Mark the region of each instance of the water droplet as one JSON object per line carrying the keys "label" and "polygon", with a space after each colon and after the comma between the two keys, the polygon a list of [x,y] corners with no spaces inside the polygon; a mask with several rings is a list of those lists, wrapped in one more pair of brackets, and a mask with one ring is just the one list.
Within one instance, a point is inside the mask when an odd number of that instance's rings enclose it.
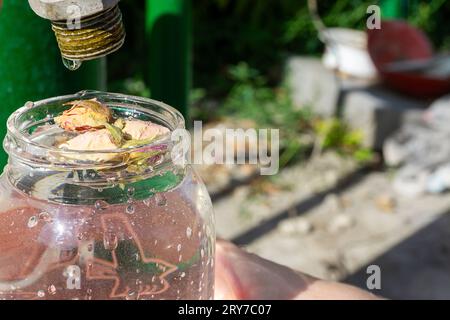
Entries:
{"label": "water droplet", "polygon": [[192,230],[189,226],[186,230],[186,234],[187,238],[191,238],[192,234]]}
{"label": "water droplet", "polygon": [[134,187],[130,187],[127,189],[127,193],[129,197],[132,197],[133,196],[135,192],[135,188]]}
{"label": "water droplet", "polygon": [[118,240],[117,236],[113,233],[112,232],[108,232],[104,234],[104,246],[106,250],[110,250],[111,251],[116,249],[118,245]]}
{"label": "water droplet", "polygon": [[167,203],[167,199],[163,196],[165,195],[159,194],[155,194],[155,201],[158,206],[165,206]]}
{"label": "water droplet", "polygon": [[204,251],[202,248],[201,250],[200,254],[201,252],[201,256],[203,259],[204,255]]}
{"label": "water droplet", "polygon": [[56,287],[54,285],[50,285],[48,288],[48,290],[49,294],[53,295],[56,294]]}
{"label": "water droplet", "polygon": [[182,246],[183,245],[179,244],[177,246],[177,251],[180,252],[182,247]]}
{"label": "water droplet", "polygon": [[185,271],[184,273],[183,271],[180,275],[181,278],[184,278],[186,275]]}
{"label": "water droplet", "polygon": [[129,291],[128,291],[126,299],[129,300],[133,300],[137,299],[137,296],[135,291],[131,290]]}
{"label": "water droplet", "polygon": [[95,209],[98,210],[104,210],[108,207],[108,203],[105,201],[101,200],[97,200],[94,205]]}
{"label": "water droplet", "polygon": [[126,212],[129,214],[133,214],[135,212],[135,208],[134,205],[128,205],[126,209]]}
{"label": "water droplet", "polygon": [[51,215],[47,212],[41,212],[39,215],[39,220],[41,220],[47,222],[52,222],[52,218]]}
{"label": "water droplet", "polygon": [[37,293],[38,297],[43,298],[45,296],[45,292],[43,290],[39,290]]}
{"label": "water droplet", "polygon": [[38,220],[36,216],[33,216],[29,218],[28,223],[29,224],[27,224],[29,228],[33,228],[34,227],[38,224]]}
{"label": "water droplet", "polygon": [[67,59],[63,57],[62,60],[65,67],[71,71],[74,71],[80,68],[82,64],[82,61],[78,60],[73,60]]}
{"label": "water droplet", "polygon": [[30,101],[27,101],[24,106],[27,108],[31,108],[34,107],[34,102]]}

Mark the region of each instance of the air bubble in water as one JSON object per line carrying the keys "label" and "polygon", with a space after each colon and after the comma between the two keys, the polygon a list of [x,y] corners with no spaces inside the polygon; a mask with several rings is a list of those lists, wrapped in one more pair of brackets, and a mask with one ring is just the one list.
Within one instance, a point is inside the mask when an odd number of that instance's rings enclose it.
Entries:
{"label": "air bubble in water", "polygon": [[39,290],[37,293],[38,297],[43,298],[45,296],[45,292],[43,290]]}
{"label": "air bubble in water", "polygon": [[73,71],[77,70],[81,67],[82,63],[82,61],[80,60],[72,60],[64,58],[62,58],[63,63],[65,67],[71,71]]}
{"label": "air bubble in water", "polygon": [[192,230],[189,226],[186,230],[186,234],[187,238],[191,238],[192,234]]}
{"label": "air bubble in water", "polygon": [[29,218],[28,223],[29,224],[27,224],[29,228],[33,228],[34,227],[38,224],[38,220],[36,216],[33,216]]}

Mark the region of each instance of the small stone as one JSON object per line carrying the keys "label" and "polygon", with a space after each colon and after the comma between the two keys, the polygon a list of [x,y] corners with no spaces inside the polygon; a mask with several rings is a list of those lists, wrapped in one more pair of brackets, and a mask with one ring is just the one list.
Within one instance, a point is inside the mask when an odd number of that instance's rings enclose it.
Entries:
{"label": "small stone", "polygon": [[332,233],[334,233],[348,229],[352,227],[355,223],[355,222],[354,218],[347,214],[339,214],[333,218],[330,222],[328,226],[328,231]]}
{"label": "small stone", "polygon": [[334,194],[328,194],[324,200],[324,204],[327,210],[331,212],[339,212],[342,208],[341,201],[338,195]]}
{"label": "small stone", "polygon": [[310,221],[304,218],[295,218],[293,219],[289,219],[285,221],[284,221],[279,225],[279,229],[282,233],[287,234],[297,234],[306,235],[312,232],[314,228]]}
{"label": "small stone", "polygon": [[298,219],[295,221],[295,225],[297,232],[303,235],[304,235],[308,234],[312,232],[314,228],[310,221],[309,221],[305,219]]}
{"label": "small stone", "polygon": [[387,194],[384,194],[377,197],[376,196],[375,203],[376,207],[382,212],[391,213],[395,210],[396,206],[396,202],[395,198],[391,195]]}

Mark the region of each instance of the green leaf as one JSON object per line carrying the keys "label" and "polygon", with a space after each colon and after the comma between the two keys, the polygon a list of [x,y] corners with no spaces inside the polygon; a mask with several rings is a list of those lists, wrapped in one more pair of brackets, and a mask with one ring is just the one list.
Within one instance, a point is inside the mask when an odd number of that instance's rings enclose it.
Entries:
{"label": "green leaf", "polygon": [[122,148],[127,148],[141,146],[149,144],[154,141],[157,136],[155,136],[150,138],[139,140],[129,140],[122,145]]}
{"label": "green leaf", "polygon": [[108,123],[103,124],[105,125],[106,129],[110,132],[113,139],[114,145],[115,143],[118,147],[119,146],[122,144],[123,138],[123,134],[121,129],[115,126]]}

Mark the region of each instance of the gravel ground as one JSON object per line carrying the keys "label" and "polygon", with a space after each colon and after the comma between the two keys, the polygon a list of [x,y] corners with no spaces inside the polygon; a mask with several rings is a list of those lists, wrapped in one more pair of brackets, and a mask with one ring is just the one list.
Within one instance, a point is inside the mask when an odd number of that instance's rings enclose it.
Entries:
{"label": "gravel ground", "polygon": [[[366,266],[376,264],[381,268],[381,289],[374,292],[389,298],[450,298],[450,199],[448,195],[407,198],[395,194],[391,186],[390,174],[383,172],[355,172],[358,166],[350,160],[328,153],[313,159],[306,164],[288,168],[282,171],[276,179],[277,183],[263,195],[252,195],[254,187],[248,184],[234,188],[231,193],[219,197],[214,201],[218,235],[231,240],[264,257],[321,278],[344,281],[366,289]],[[221,193],[214,185],[214,180],[210,178],[207,185],[214,194]],[[343,178],[351,176],[345,183],[336,186]],[[222,174],[222,188],[224,183]]]}

